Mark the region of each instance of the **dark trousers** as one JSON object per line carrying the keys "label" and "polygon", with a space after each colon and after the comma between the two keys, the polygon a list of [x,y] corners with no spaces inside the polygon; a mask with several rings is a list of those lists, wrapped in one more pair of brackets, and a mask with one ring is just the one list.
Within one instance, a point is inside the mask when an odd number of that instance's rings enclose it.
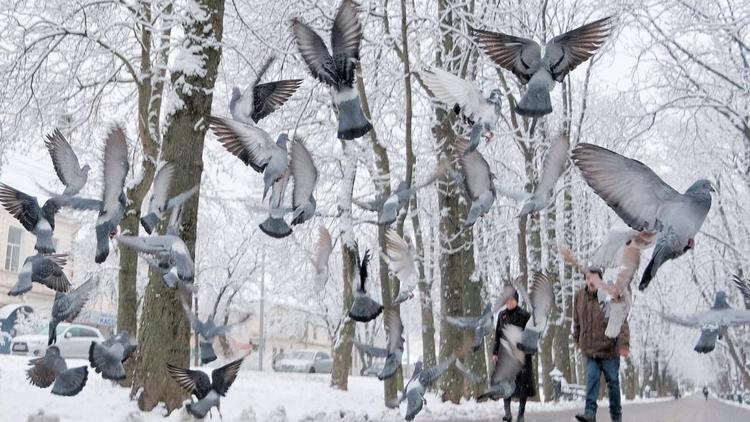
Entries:
{"label": "dark trousers", "polygon": [[[525,412],[525,407],[527,399],[525,397],[519,399],[519,407],[518,416],[523,416]],[[504,401],[504,407],[506,415],[506,416],[510,416],[511,414],[511,398],[505,398]]]}
{"label": "dark trousers", "polygon": [[597,409],[597,400],[600,389],[600,374],[604,373],[605,379],[608,387],[609,397],[609,411],[613,419],[617,419],[621,418],[622,412],[620,390],[619,376],[620,358],[618,357],[606,359],[587,357],[586,373],[587,377],[586,390],[586,397],[585,414],[595,416]]}

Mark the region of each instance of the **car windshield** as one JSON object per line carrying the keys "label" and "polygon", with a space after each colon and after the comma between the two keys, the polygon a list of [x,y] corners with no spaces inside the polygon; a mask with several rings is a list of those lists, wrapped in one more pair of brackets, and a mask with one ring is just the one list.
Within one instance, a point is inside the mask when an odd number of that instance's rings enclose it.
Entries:
{"label": "car windshield", "polygon": [[304,360],[312,360],[314,357],[314,352],[298,352],[298,354],[297,359]]}
{"label": "car windshield", "polygon": [[[35,332],[35,334],[42,335],[48,335],[49,330],[47,325],[43,325],[38,328]],[[66,326],[58,325],[56,329],[56,335],[60,336],[65,328],[66,328]]]}

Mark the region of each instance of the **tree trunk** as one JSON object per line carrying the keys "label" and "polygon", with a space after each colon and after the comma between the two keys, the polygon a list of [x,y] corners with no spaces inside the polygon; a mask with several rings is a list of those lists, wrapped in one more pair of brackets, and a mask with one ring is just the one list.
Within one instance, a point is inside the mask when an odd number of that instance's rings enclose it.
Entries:
{"label": "tree trunk", "polygon": [[[221,52],[216,43],[222,41],[224,2],[220,0],[198,0],[196,6],[204,10],[208,18],[203,21],[189,19],[183,25],[187,36],[183,43],[184,49],[177,54],[200,54],[205,74],[199,75],[192,69],[176,69],[171,76],[172,86],[181,105],[167,119],[167,126],[162,147],[162,159],[176,164],[176,173],[171,190],[172,194],[187,190],[200,183],[203,169],[202,153],[207,126],[205,122],[210,114],[214,88]],[[135,395],[139,390],[138,403],[140,410],[150,411],[160,402],[164,402],[169,412],[179,407],[185,396],[166,371],[166,363],[184,367],[189,366],[189,324],[185,317],[178,299],[179,290],[167,289],[162,282],[160,274],[151,271],[145,295],[143,314],[138,339],[139,349],[132,391]],[[184,206],[181,237],[194,257],[195,251],[198,204],[200,191]]]}

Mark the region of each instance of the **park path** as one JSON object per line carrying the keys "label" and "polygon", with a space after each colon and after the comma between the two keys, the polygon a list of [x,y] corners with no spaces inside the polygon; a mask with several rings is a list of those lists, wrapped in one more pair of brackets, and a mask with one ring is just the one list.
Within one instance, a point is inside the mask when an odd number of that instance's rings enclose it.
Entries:
{"label": "park path", "polygon": [[[700,394],[695,394],[680,399],[647,403],[634,403],[626,404],[623,408],[623,422],[750,422],[750,409],[742,408],[728,404],[709,396],[708,401]],[[583,401],[580,410],[565,410],[550,412],[531,412],[526,414],[525,422],[576,422],[575,415],[583,409]],[[598,422],[610,422],[608,410],[606,406],[599,406],[597,417]],[[502,422],[500,414],[497,419],[477,420],[471,422]],[[469,422],[471,421],[454,421],[458,422]]]}

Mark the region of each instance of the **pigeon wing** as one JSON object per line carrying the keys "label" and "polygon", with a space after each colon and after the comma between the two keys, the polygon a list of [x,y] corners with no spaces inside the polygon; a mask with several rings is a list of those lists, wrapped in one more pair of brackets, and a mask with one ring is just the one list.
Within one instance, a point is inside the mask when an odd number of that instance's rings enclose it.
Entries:
{"label": "pigeon wing", "polygon": [[368,345],[363,344],[357,341],[354,341],[354,345],[362,352],[370,356],[378,358],[383,358],[387,357],[389,353],[387,349],[383,348],[379,348]]}
{"label": "pigeon wing", "polygon": [[114,126],[110,131],[105,142],[104,157],[104,189],[102,203],[102,209],[103,215],[99,217],[104,221],[109,220],[120,207],[119,199],[123,192],[126,177],[129,170],[127,140],[123,129],[118,126]]}
{"label": "pigeon wing", "polygon": [[388,229],[385,235],[386,241],[386,252],[389,259],[388,263],[391,270],[397,276],[400,281],[408,286],[412,286],[417,282],[418,276],[418,271],[416,265],[415,259],[407,243],[400,237],[396,231],[392,229]]}
{"label": "pigeon wing", "polygon": [[482,112],[482,108],[487,106],[487,102],[481,90],[473,83],[436,67],[420,72],[423,81],[433,94],[437,100],[451,107],[458,104],[465,115],[475,121],[477,121]]}
{"label": "pigeon wing", "polygon": [[299,50],[313,77],[331,86],[337,86],[337,77],[332,58],[322,38],[311,28],[296,18],[292,20],[292,31]]}
{"label": "pigeon wing", "polygon": [[244,358],[245,357],[238,359],[212,371],[212,385],[214,390],[220,395],[224,396],[235,380],[237,376]]}
{"label": "pigeon wing", "polygon": [[263,129],[230,119],[220,117],[210,116],[208,120],[211,128],[224,148],[231,153],[258,172],[263,172],[265,168],[274,154],[285,153],[271,138],[269,134]]}
{"label": "pigeon wing", "polygon": [[165,210],[169,197],[170,186],[176,170],[176,166],[172,163],[165,163],[157,172],[153,182],[152,193],[149,203],[149,212],[156,212]]}
{"label": "pigeon wing", "polygon": [[529,298],[532,308],[532,313],[535,327],[544,328],[547,322],[547,319],[554,303],[555,297],[554,298],[553,278],[544,273],[536,272],[533,277],[532,285],[529,292]]}
{"label": "pigeon wing", "polygon": [[55,129],[52,134],[46,135],[45,145],[51,157],[54,169],[61,182],[66,186],[75,179],[80,169],[79,161],[75,153],[67,140],[59,129]]}
{"label": "pigeon wing", "polygon": [[295,140],[291,145],[289,168],[294,181],[292,199],[294,208],[305,204],[313,193],[318,180],[318,171],[313,161],[310,153],[302,141]]}
{"label": "pigeon wing", "polygon": [[482,155],[478,150],[475,150],[461,157],[461,168],[467,190],[473,200],[477,198],[491,188],[491,182],[490,169],[489,165]]}
{"label": "pigeon wing", "polygon": [[0,183],[0,204],[23,225],[26,230],[32,232],[39,220],[41,210],[35,197],[24,193],[3,183]]}
{"label": "pigeon wing", "polygon": [[256,123],[280,108],[295,92],[302,83],[302,79],[290,79],[260,84],[256,85],[253,91],[253,111],[251,117]]}
{"label": "pigeon wing", "polygon": [[555,80],[561,82],[568,73],[587,60],[602,46],[612,31],[612,17],[605,18],[589,23],[553,38],[545,47],[545,54],[544,61]]}
{"label": "pigeon wing", "polygon": [[189,394],[194,394],[199,400],[205,397],[211,390],[211,383],[207,374],[201,371],[196,371],[184,368],[181,368],[167,363],[167,368],[168,372],[181,388]]}
{"label": "pigeon wing", "polygon": [[516,344],[521,341],[522,336],[522,332],[521,328],[513,325],[507,325],[503,330],[503,338],[500,339],[500,349],[498,358],[491,376],[491,384],[496,385],[505,382],[513,381],[522,368],[524,361],[524,353],[518,350]]}
{"label": "pigeon wing", "polygon": [[565,171],[568,159],[570,146],[569,136],[562,134],[553,140],[544,158],[541,175],[535,191],[544,194],[552,192],[558,180]]}
{"label": "pigeon wing", "polygon": [[533,74],[537,70],[537,66],[541,59],[541,47],[535,41],[521,37],[481,30],[474,30],[473,32],[477,42],[488,57],[497,65],[514,73],[524,84],[528,82]]}

